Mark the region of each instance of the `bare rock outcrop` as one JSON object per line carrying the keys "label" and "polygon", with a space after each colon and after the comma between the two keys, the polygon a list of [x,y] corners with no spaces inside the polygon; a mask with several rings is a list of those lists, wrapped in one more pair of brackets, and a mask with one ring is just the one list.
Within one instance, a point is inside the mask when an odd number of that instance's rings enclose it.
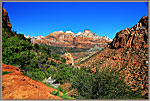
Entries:
{"label": "bare rock outcrop", "polygon": [[2,21],[3,25],[6,25],[6,27],[11,29],[12,28],[8,15],[7,11],[3,8],[2,9]]}
{"label": "bare rock outcrop", "polygon": [[[24,75],[22,75],[22,73],[19,68],[9,65],[3,64],[2,62],[2,71],[6,71],[8,72],[13,71],[12,73],[6,74],[2,76],[2,84],[3,88],[2,95],[2,99],[61,99],[60,97],[52,95],[51,92],[53,91],[57,91],[56,89],[52,88],[49,87],[41,82],[40,82],[33,80],[30,78]],[[60,92],[59,92],[61,96],[64,93]]]}
{"label": "bare rock outcrop", "polygon": [[76,66],[85,68],[89,68],[92,73],[96,73],[96,67],[98,71],[102,71],[109,68],[111,70],[115,69],[115,70],[121,74],[124,78],[125,83],[134,91],[140,91],[142,96],[148,94],[148,49],[146,48],[142,49],[132,48],[127,48],[111,49],[107,47],[107,48],[101,51],[101,52],[90,58],[86,61],[80,64],[74,66]]}
{"label": "bare rock outcrop", "polygon": [[108,47],[111,48],[115,49],[120,48],[132,48],[130,47],[135,48],[148,48],[148,17],[144,16],[143,16],[138,23],[131,28],[127,28],[124,30],[122,30],[116,34],[116,35],[112,42],[108,44]]}
{"label": "bare rock outcrop", "polygon": [[64,31],[56,31],[52,33],[51,33],[47,36],[46,36],[41,39],[36,38],[32,38],[31,40],[33,44],[37,43],[38,44],[45,44],[49,46],[60,47],[78,48],[88,48],[92,47],[96,45],[98,45],[98,46],[103,48],[106,47],[108,42],[111,41],[108,37],[104,36],[104,37],[99,36],[95,33],[93,33],[89,30],[85,30],[82,32],[80,32],[76,34],[70,31],[62,32]]}
{"label": "bare rock outcrop", "polygon": [[74,63],[74,60],[72,55],[70,55],[72,54],[68,52],[63,55],[63,56],[66,60],[66,64],[72,65],[73,67]]}

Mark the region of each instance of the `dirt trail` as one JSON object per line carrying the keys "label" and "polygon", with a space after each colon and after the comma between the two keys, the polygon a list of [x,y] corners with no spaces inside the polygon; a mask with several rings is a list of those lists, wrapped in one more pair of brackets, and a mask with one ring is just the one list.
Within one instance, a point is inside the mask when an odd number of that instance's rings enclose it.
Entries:
{"label": "dirt trail", "polygon": [[[22,73],[19,68],[11,66],[12,65],[6,65],[2,63],[2,71],[6,71],[8,72],[13,71],[13,73],[6,74],[2,76],[2,84],[3,88],[2,95],[2,99],[62,99],[59,97],[55,96],[51,94],[49,93],[53,91],[57,91],[56,89],[52,88],[51,88],[47,86],[41,82],[40,82],[33,80],[30,78],[26,76],[22,75]],[[62,93],[60,92],[60,94],[64,94]]]}

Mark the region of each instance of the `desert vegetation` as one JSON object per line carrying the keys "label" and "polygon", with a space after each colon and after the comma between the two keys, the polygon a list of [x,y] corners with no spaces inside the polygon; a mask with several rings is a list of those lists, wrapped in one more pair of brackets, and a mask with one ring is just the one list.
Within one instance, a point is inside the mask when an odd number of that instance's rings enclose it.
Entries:
{"label": "desert vegetation", "polygon": [[[101,72],[96,72],[95,74],[91,73],[88,69],[84,68],[78,69],[66,64],[65,63],[65,59],[60,57],[59,55],[52,53],[48,47],[36,44],[33,47],[29,40],[20,35],[8,37],[3,30],[3,54],[3,63],[11,65],[18,67],[22,70],[23,70],[23,74],[26,75],[31,78],[38,81],[41,81],[48,78],[49,77],[51,77],[56,80],[55,83],[61,83],[59,84],[70,83],[72,87],[68,90],[77,89],[78,93],[79,94],[75,96],[73,95],[71,96],[77,99],[129,99],[136,98],[136,97],[140,98],[139,94],[138,93],[133,91],[125,84],[123,80],[119,74],[112,71],[110,72],[109,70],[105,70]],[[48,57],[64,62],[62,64],[58,64],[53,61],[48,60]],[[62,96],[62,98],[69,98],[67,94],[67,93]],[[58,95],[56,91],[51,94]]]}
{"label": "desert vegetation", "polygon": [[[49,93],[55,96],[61,97],[63,99],[148,99],[148,92],[147,94],[148,86],[148,49],[143,47],[139,49],[131,48],[127,48],[122,50],[118,50],[105,48],[87,58],[83,61],[79,62],[80,68],[66,64],[66,59],[60,56],[66,49],[59,47],[52,47],[42,44],[32,44],[30,39],[25,38],[23,34],[17,34],[17,32],[12,30],[6,26],[3,22],[2,35],[2,62],[7,65],[11,65],[18,68],[22,71],[24,75],[37,81],[44,83],[47,87],[57,89]],[[69,48],[68,51],[73,52],[84,52],[89,49],[73,49]],[[3,76],[13,72],[12,71],[8,72],[3,70]],[[47,81],[50,77],[53,83],[48,83]],[[7,89],[3,84],[2,89]],[[93,72],[90,70],[94,68],[96,70]],[[61,61],[58,63],[52,60]],[[103,53],[106,56],[102,56]],[[59,86],[53,86],[57,84]]]}

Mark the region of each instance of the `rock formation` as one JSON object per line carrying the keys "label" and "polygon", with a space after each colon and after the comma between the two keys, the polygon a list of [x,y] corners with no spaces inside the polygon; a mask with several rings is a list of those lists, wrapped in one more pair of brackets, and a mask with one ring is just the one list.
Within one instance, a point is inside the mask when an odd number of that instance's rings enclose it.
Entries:
{"label": "rock formation", "polygon": [[80,64],[76,65],[75,63],[75,67],[78,67],[89,68],[92,73],[95,73],[97,67],[98,71],[102,71],[109,68],[111,70],[115,69],[117,71],[121,74],[124,78],[125,83],[134,91],[142,92],[140,93],[143,95],[149,94],[148,93],[148,49],[146,48],[142,49],[132,48],[127,48],[111,49],[107,47],[99,53],[96,53],[95,55],[84,62]]}
{"label": "rock formation", "polygon": [[12,26],[11,25],[7,11],[3,8],[2,9],[2,30],[3,28],[2,33],[8,35],[8,37],[14,36],[18,36],[17,35],[15,31],[11,31]]}
{"label": "rock formation", "polygon": [[7,11],[3,8],[2,9],[2,21],[3,25],[6,25],[4,26],[11,29],[12,27],[10,22],[9,19]]}
{"label": "rock formation", "polygon": [[[52,95],[51,92],[53,91],[57,91],[56,89],[52,88],[49,87],[41,82],[40,82],[33,80],[30,78],[24,75],[22,75],[22,73],[19,68],[9,65],[6,65],[2,63],[2,71],[6,71],[8,72],[13,71],[12,73],[6,74],[2,76],[2,84],[3,88],[2,95],[2,99],[61,99],[60,97]],[[60,92],[58,93],[61,95],[64,93]]]}
{"label": "rock formation", "polygon": [[112,42],[108,44],[108,47],[111,48],[115,49],[120,48],[132,48],[130,47],[135,48],[148,48],[148,17],[144,16],[143,16],[138,23],[131,28],[127,28],[124,30],[122,30],[116,34],[116,35]]}
{"label": "rock formation", "polygon": [[31,39],[32,43],[34,44],[36,43],[41,44],[45,44],[51,46],[58,47],[62,47],[77,48],[87,48],[94,47],[92,46],[98,45],[98,46],[103,48],[106,47],[108,42],[111,41],[108,37],[101,37],[96,34],[97,33],[91,33],[91,31],[89,30],[85,30],[82,32],[80,32],[76,34],[70,31],[62,32],[64,31],[56,31],[52,33],[51,33],[47,36],[46,36],[41,39],[35,38],[36,37],[32,38]]}
{"label": "rock formation", "polygon": [[74,60],[71,54],[71,53],[68,52],[63,55],[63,56],[66,60],[66,64],[72,65],[73,67],[74,63]]}
{"label": "rock formation", "polygon": [[96,53],[95,56],[94,56],[90,58],[86,61],[81,64],[77,65],[79,67],[85,67],[90,69],[92,73],[95,73],[96,72],[96,68],[98,68],[98,71],[101,71],[107,68],[108,68],[111,70],[115,69],[117,71],[124,77],[124,80],[129,87],[134,91],[140,91],[141,93],[141,95],[148,95],[148,17],[144,16],[143,16],[137,24],[131,28],[127,28],[118,32],[112,42],[110,42],[106,48],[99,53]]}

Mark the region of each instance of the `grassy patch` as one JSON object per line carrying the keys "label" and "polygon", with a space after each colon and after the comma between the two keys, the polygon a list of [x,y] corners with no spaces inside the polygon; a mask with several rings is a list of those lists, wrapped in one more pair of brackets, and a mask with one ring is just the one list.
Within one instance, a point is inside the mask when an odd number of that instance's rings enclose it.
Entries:
{"label": "grassy patch", "polygon": [[43,83],[49,87],[51,88],[55,88],[53,86],[44,82],[41,83]]}
{"label": "grassy patch", "polygon": [[[63,99],[76,99],[74,97],[68,96],[67,91],[62,88],[59,86],[57,90],[59,91],[52,91],[51,94],[62,98]],[[59,93],[60,92],[64,93],[63,94],[63,95],[60,96]]]}
{"label": "grassy patch", "polygon": [[66,94],[65,94],[60,97],[64,99],[69,99],[68,95]]}
{"label": "grassy patch", "polygon": [[14,71],[6,72],[8,71],[4,71],[3,70],[2,75],[8,74],[13,72]]}
{"label": "grassy patch", "polygon": [[[65,94],[61,95],[61,98],[64,99],[75,99],[73,98],[68,96],[66,92]],[[52,91],[51,94],[59,97],[59,90],[57,91]]]}
{"label": "grassy patch", "polygon": [[59,91],[52,91],[51,94],[57,96],[59,96]]}

